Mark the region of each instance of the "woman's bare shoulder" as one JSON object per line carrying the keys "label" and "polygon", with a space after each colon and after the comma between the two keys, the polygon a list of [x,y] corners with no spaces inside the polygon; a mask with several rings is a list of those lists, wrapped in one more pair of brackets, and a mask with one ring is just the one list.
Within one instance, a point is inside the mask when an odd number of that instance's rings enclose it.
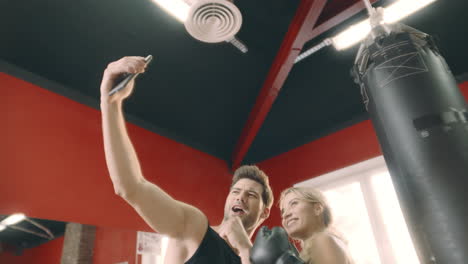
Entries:
{"label": "woman's bare shoulder", "polygon": [[322,263],[345,264],[349,263],[349,258],[345,247],[344,249],[345,244],[341,241],[336,236],[331,233],[326,231],[321,231],[323,232],[316,233],[305,245],[304,249],[313,261],[313,263]]}

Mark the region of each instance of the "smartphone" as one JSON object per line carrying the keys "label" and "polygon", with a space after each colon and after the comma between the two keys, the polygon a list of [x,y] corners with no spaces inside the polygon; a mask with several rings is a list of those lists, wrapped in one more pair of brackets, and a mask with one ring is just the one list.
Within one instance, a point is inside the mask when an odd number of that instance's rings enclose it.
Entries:
{"label": "smartphone", "polygon": [[[125,73],[116,81],[116,85],[113,87],[109,93],[109,97],[110,96],[114,94],[124,88],[125,88],[128,83],[136,78],[139,74],[135,74]],[[144,59],[147,65],[152,61],[153,57],[152,55],[149,55]]]}

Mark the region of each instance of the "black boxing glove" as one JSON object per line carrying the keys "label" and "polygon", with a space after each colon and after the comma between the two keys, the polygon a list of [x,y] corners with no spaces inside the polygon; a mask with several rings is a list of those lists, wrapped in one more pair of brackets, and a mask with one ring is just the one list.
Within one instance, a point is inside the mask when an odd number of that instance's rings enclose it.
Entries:
{"label": "black boxing glove", "polygon": [[286,232],[283,228],[279,227],[274,227],[271,231],[265,226],[260,228],[252,248],[250,256],[250,261],[254,264],[305,264],[297,256],[297,251],[293,245],[289,242],[288,237]]}

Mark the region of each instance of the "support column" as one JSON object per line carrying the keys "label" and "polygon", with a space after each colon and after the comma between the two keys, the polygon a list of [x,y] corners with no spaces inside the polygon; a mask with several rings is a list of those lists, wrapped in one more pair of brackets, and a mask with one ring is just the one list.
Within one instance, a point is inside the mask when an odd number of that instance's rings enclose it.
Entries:
{"label": "support column", "polygon": [[61,264],[87,264],[92,263],[93,257],[93,253],[96,229],[95,226],[84,225],[76,223],[68,223],[66,227],[64,242],[62,253]]}

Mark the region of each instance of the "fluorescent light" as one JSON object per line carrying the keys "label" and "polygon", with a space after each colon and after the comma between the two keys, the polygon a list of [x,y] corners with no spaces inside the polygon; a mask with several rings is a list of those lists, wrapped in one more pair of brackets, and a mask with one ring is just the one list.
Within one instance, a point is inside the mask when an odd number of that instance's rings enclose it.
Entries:
{"label": "fluorescent light", "polygon": [[385,8],[384,15],[384,23],[393,23],[398,21],[406,17],[420,9],[435,1],[436,0],[401,0]]}
{"label": "fluorescent light", "polygon": [[181,0],[152,0],[156,3],[166,11],[175,17],[182,22],[184,22],[187,18],[190,7],[185,1]]}
{"label": "fluorescent light", "polygon": [[0,224],[0,232],[4,230],[5,228],[6,230],[6,226],[2,224]]}
{"label": "fluorescent light", "polygon": [[367,36],[371,32],[371,27],[369,19],[363,21],[350,27],[336,36],[332,38],[333,44],[337,50],[345,49],[359,42]]}
{"label": "fluorescent light", "polygon": [[26,218],[26,216],[25,215],[21,213],[17,213],[17,214],[10,215],[10,216],[1,221],[0,225],[8,226],[9,225],[13,225],[20,222]]}
{"label": "fluorescent light", "polygon": [[[385,8],[383,12],[383,23],[389,24],[396,22],[435,1],[436,0],[400,0]],[[345,49],[361,41],[370,33],[371,29],[369,18],[350,27],[346,30],[340,33],[332,38],[333,44],[337,50]]]}

